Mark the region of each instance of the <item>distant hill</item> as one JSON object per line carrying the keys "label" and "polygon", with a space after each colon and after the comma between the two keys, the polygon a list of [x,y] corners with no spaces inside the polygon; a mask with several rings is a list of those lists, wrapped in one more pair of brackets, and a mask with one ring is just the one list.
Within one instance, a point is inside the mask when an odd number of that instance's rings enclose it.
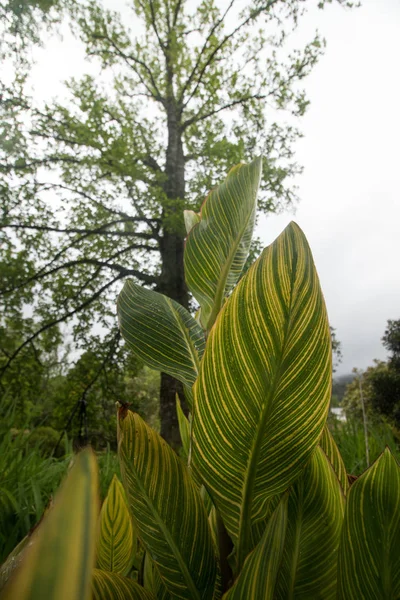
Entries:
{"label": "distant hill", "polygon": [[332,396],[335,396],[340,404],[342,400],[347,386],[347,385],[352,382],[356,375],[356,374],[351,373],[333,377],[332,392]]}

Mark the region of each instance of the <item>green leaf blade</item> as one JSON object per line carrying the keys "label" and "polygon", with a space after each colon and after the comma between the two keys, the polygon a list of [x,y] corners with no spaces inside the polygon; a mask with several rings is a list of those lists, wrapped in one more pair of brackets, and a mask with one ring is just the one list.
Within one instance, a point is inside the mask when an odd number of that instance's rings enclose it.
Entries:
{"label": "green leaf blade", "polygon": [[283,553],[285,542],[287,523],[287,512],[288,496],[285,494],[269,520],[262,537],[258,545],[247,558],[240,574],[232,588],[224,595],[223,600],[247,600],[250,598],[253,600],[273,600],[275,597],[275,588]]}
{"label": "green leaf blade", "polygon": [[321,435],[329,407],[331,384],[331,354],[329,326],[324,301],[308,244],[299,227],[292,223],[250,268],[224,306],[210,335],[194,390],[195,403],[192,437],[192,464],[199,472],[220,511],[226,527],[236,546],[240,565],[249,551],[252,523],[262,519],[266,501],[273,496],[283,492],[298,476],[310,457]]}
{"label": "green leaf blade", "polygon": [[119,454],[123,479],[135,525],[142,544],[151,557],[153,564],[166,587],[173,597],[199,600],[211,597],[214,588],[216,573],[216,563],[209,525],[203,502],[187,468],[166,442],[137,415],[128,412],[119,416]]}
{"label": "green leaf blade", "polygon": [[202,206],[199,223],[192,222],[186,242],[184,261],[186,280],[189,288],[201,306],[201,323],[206,330],[211,328],[226,296],[230,293],[240,276],[248,255],[254,227],[256,211],[256,199],[261,177],[262,159],[258,158],[248,165],[239,165],[231,170],[224,182],[209,194]]}
{"label": "green leaf blade", "polygon": [[139,585],[133,580],[122,576],[117,573],[113,573],[97,569],[93,569],[93,575],[92,586],[93,600],[154,600],[155,598],[152,594]]}
{"label": "green leaf blade", "polygon": [[320,440],[320,445],[328,458],[335,472],[342,487],[344,493],[346,496],[350,487],[346,470],[343,460],[335,441],[327,425],[325,425]]}
{"label": "green leaf blade", "polygon": [[203,331],[199,325],[183,307],[173,300],[152,290],[147,289],[128,280],[124,285],[118,299],[117,311],[121,333],[134,352],[149,367],[168,373],[191,388],[198,374],[198,365],[204,351],[205,343]]}
{"label": "green leaf blade", "polygon": [[123,487],[116,476],[114,475],[100,513],[100,519],[99,536],[97,544],[97,564],[99,569],[120,574],[125,575],[129,572],[135,559],[136,539],[130,514],[125,498]]}
{"label": "green leaf blade", "polygon": [[78,455],[72,469],[56,497],[54,504],[31,539],[29,546],[24,553],[21,565],[13,574],[3,591],[2,600],[42,600],[46,598],[57,598],[57,600],[89,600],[91,580],[95,557],[95,537],[98,514],[98,480],[96,459],[91,451],[85,450]]}
{"label": "green leaf blade", "polygon": [[337,566],[338,550],[345,503],[343,492],[332,466],[321,448],[317,447],[302,474],[289,491],[288,514],[288,522],[284,553],[277,581],[275,595],[276,600],[285,600],[289,598],[331,600],[336,599],[337,583]]}
{"label": "green leaf blade", "polygon": [[191,429],[189,420],[184,413],[181,406],[180,400],[178,395],[176,395],[176,406],[178,421],[179,429],[182,443],[182,447],[184,455],[187,461],[190,454],[190,447]]}
{"label": "green leaf blade", "polygon": [[356,480],[351,487],[348,495],[339,553],[338,600],[350,600],[364,598],[384,599],[400,597],[400,467],[387,447],[384,452],[373,465]]}

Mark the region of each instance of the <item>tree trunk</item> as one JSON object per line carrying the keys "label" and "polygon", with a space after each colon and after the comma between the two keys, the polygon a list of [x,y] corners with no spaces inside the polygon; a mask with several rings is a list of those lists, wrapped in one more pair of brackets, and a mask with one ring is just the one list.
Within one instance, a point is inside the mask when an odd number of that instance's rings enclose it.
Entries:
{"label": "tree trunk", "polygon": [[[168,125],[168,143],[166,157],[166,179],[164,190],[167,197],[171,202],[165,207],[163,216],[166,223],[160,243],[161,265],[161,273],[158,291],[177,301],[184,307],[188,309],[188,293],[184,277],[183,257],[184,249],[184,230],[182,208],[185,195],[185,166],[181,131],[179,122],[178,109],[174,98],[171,98],[167,111]],[[183,399],[183,388],[181,384],[168,374],[162,373],[160,389],[160,410],[161,432],[162,437],[175,448],[181,445],[176,409],[176,392]]]}

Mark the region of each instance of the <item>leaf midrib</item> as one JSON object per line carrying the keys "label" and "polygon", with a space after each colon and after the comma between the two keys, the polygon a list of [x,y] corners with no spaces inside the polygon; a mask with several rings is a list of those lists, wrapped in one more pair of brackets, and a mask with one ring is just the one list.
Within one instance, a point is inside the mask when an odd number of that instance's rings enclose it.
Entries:
{"label": "leaf midrib", "polygon": [[273,399],[282,375],[281,371],[283,360],[285,355],[289,330],[291,323],[291,316],[294,300],[294,293],[293,293],[296,276],[298,256],[296,248],[294,248],[292,263],[292,271],[290,281],[290,296],[286,322],[285,326],[281,351],[275,376],[266,401],[264,407],[261,418],[258,423],[252,447],[247,464],[247,469],[245,482],[243,488],[239,530],[238,539],[238,568],[240,569],[249,550],[248,546],[250,537],[251,527],[251,512],[253,501],[253,494],[257,470],[258,459],[261,451],[261,444],[265,428],[265,424],[268,420],[273,408]]}

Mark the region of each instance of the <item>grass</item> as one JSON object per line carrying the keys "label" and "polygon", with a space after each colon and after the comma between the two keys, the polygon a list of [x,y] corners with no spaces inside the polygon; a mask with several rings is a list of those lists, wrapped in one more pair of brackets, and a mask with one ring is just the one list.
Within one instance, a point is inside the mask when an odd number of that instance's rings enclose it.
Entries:
{"label": "grass", "polygon": [[0,563],[4,560],[7,555],[14,547],[29,531],[41,517],[51,497],[55,492],[67,470],[71,456],[69,453],[64,459],[47,458],[43,457],[37,448],[27,448],[26,437],[22,432],[15,437],[10,432],[6,432],[0,444]]}
{"label": "grass", "polygon": [[[66,453],[63,458],[45,457],[39,445],[33,446],[27,443],[28,439],[22,432],[16,436],[10,431],[6,431],[0,443],[0,565],[10,552],[41,518],[48,503],[57,490],[68,469],[73,454],[71,444],[66,443]],[[98,454],[100,494],[103,500],[114,473],[119,474],[119,467],[117,455],[108,448],[103,452]]]}
{"label": "grass", "polygon": [[[359,421],[353,420],[341,422],[334,418],[330,419],[328,424],[342,456],[348,473],[359,476],[367,467],[365,439],[363,424]],[[371,465],[388,445],[389,448],[400,463],[400,449],[393,430],[388,423],[381,421],[377,421],[367,424],[370,462]]]}

